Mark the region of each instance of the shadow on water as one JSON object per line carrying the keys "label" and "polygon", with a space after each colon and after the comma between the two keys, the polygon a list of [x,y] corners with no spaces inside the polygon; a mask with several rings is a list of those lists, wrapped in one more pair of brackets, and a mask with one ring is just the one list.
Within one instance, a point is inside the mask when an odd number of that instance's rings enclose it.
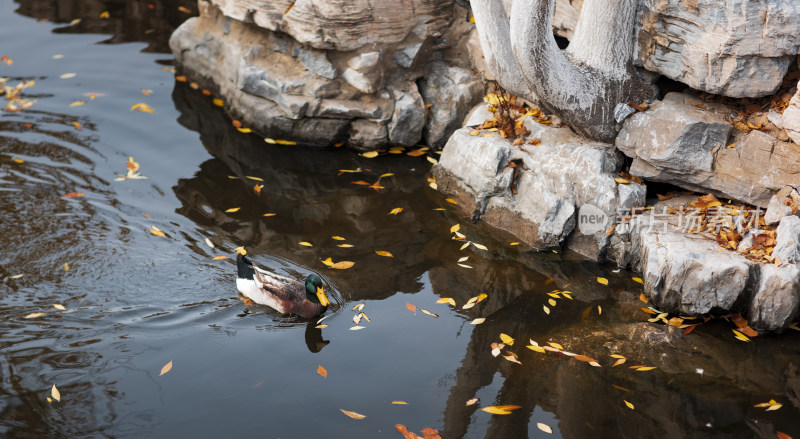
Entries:
{"label": "shadow on water", "polygon": [[[120,64],[131,76],[100,90],[64,86],[56,77],[67,70],[41,62],[48,75],[33,89],[41,99],[30,111],[0,116],[0,213],[4,232],[0,248],[0,435],[11,437],[275,437],[399,437],[392,427],[401,422],[414,431],[436,426],[446,438],[543,438],[537,422],[552,426],[555,437],[775,437],[777,430],[798,436],[800,343],[797,334],[761,337],[745,344],[731,338],[731,323],[718,320],[703,324],[691,333],[646,320],[632,274],[563,254],[527,252],[500,235],[489,236],[428,186],[429,165],[421,158],[389,155],[370,160],[348,152],[266,144],[259,136],[241,134],[209,98],[179,82],[149,96],[157,115],[138,115],[128,107],[144,98],[139,91],[163,80],[156,60],[126,45],[66,44],[79,35],[52,36],[47,31],[40,41],[64,44],[65,61],[73,51],[96,53],[93,62]],[[54,32],[98,32],[114,35],[106,42],[147,41],[151,50],[165,50],[168,31],[179,21],[182,2],[72,2],[21,1],[19,13],[67,24],[77,17],[81,22]],[[320,273],[335,291],[338,306],[323,323],[286,317],[259,306],[247,307],[237,299],[232,260],[213,260],[241,245],[263,266],[299,280],[311,271]],[[129,155],[135,155],[149,180],[114,182]],[[600,368],[560,352],[539,353],[527,348],[529,341],[558,343],[564,351],[596,358]],[[109,96],[76,109],[68,104],[86,91],[106,91]],[[353,306],[362,304],[370,320],[361,331],[350,331]],[[522,406],[508,416],[490,416],[479,408],[507,404]],[[490,351],[503,332],[516,340],[495,358]],[[349,270],[328,269],[322,260],[356,262]],[[775,412],[752,406],[773,398],[785,405]],[[344,417],[338,409],[356,410],[368,416],[360,422]],[[47,402],[53,383],[61,390],[62,402]],[[455,241],[449,231],[456,223],[467,239]],[[480,294],[487,297],[466,310],[463,305]],[[153,224],[166,232],[163,238],[147,232]],[[0,14],[20,29],[31,24]],[[330,372],[326,379],[314,374],[320,364]],[[93,87],[103,85],[99,74],[87,80]],[[63,198],[69,190],[85,193],[85,197]],[[614,366],[613,354],[625,356],[625,364]],[[166,375],[158,376],[167,361],[175,367]],[[381,190],[352,182],[374,183],[380,178]],[[639,372],[628,367],[637,365],[656,367]],[[456,307],[435,302],[451,297]],[[400,398],[409,405],[391,405]]]}

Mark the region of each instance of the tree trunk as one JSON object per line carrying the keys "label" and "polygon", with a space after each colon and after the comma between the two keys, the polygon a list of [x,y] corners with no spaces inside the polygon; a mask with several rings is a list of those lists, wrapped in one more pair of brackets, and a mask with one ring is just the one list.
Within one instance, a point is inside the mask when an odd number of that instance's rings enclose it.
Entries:
{"label": "tree trunk", "polygon": [[585,0],[572,41],[564,53],[557,46],[552,31],[553,0],[513,0],[509,25],[504,22],[506,15],[502,0],[473,0],[472,4],[481,41],[489,67],[501,85],[527,99],[538,102],[547,110],[554,113],[579,133],[594,139],[608,142],[613,141],[617,134],[613,111],[618,103],[638,102],[655,97],[656,89],[641,80],[632,65],[634,18],[637,6],[637,0]]}

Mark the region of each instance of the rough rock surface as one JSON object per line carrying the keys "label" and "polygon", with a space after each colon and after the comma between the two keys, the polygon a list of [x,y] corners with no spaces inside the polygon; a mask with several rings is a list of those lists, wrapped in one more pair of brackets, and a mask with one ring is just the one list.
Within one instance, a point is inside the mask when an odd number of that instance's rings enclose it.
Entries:
{"label": "rough rock surface", "polygon": [[766,208],[772,196],[787,185],[796,185],[800,178],[800,148],[795,144],[781,141],[761,131],[755,131],[745,134],[733,129],[724,117],[731,110],[719,104],[704,104],[693,96],[671,92],[645,112],[638,113],[626,119],[615,145],[633,160],[630,172],[647,180],[665,182],[699,192],[712,192],[722,197],[735,199]]}
{"label": "rough rock surface", "polygon": [[[483,83],[468,67],[466,43],[475,26],[466,21],[452,18],[467,12],[449,0],[406,0],[390,3],[361,0],[354,2],[305,0],[296,2],[289,13],[283,14],[292,2],[264,2],[252,0],[200,0],[200,16],[188,20],[173,33],[170,44],[177,62],[192,78],[224,100],[226,109],[252,129],[269,137],[323,146],[344,142],[353,148],[363,150],[390,145],[412,146],[424,138],[432,144],[442,144],[462,120],[467,111],[484,93]],[[311,22],[320,27],[312,36],[307,32]],[[425,104],[434,104],[429,112]]]}
{"label": "rough rock surface", "polygon": [[732,97],[754,97],[770,95],[777,90],[791,62],[800,50],[800,4],[795,0],[642,0],[637,27],[638,55],[634,57],[645,69],[656,72],[699,90]]}
{"label": "rough rock surface", "polygon": [[617,225],[608,253],[609,258],[621,266],[628,266],[642,273],[645,293],[658,310],[685,315],[698,315],[715,312],[741,311],[749,320],[752,327],[759,330],[774,331],[783,329],[797,316],[800,302],[800,258],[794,260],[788,254],[800,255],[800,217],[790,216],[784,229],[777,232],[777,239],[787,250],[780,249],[785,256],[779,256],[779,246],[772,254],[781,258],[782,265],[778,266],[749,260],[741,253],[722,249],[710,235],[687,233],[687,221],[679,216],[664,214],[669,208],[686,202],[689,198],[656,203],[648,214],[637,216],[630,222]]}
{"label": "rough rock surface", "polygon": [[784,128],[789,136],[795,143],[800,145],[800,88],[792,98],[788,107],[784,111],[782,121]]}
{"label": "rough rock surface", "polygon": [[[591,142],[576,135],[569,128],[558,128],[540,124],[527,117],[524,123],[531,133],[524,138],[541,140],[538,146],[528,144],[518,147],[494,133],[480,132],[491,137],[469,135],[470,129],[457,130],[445,146],[440,160],[433,170],[439,190],[454,197],[469,214],[496,228],[512,233],[532,248],[539,249],[557,248],[567,243],[567,247],[592,259],[600,259],[610,239],[604,234],[619,210],[625,211],[644,202],[645,188],[635,183],[621,185],[614,181],[622,162],[609,145]],[[508,167],[509,162],[515,162],[521,172],[514,183],[514,192],[511,188],[515,168]],[[596,218],[597,222],[589,222],[590,217]]]}
{"label": "rough rock surface", "polygon": [[791,215],[783,217],[776,231],[776,238],[777,242],[773,252],[773,256],[779,259],[783,264],[800,264],[800,217]]}

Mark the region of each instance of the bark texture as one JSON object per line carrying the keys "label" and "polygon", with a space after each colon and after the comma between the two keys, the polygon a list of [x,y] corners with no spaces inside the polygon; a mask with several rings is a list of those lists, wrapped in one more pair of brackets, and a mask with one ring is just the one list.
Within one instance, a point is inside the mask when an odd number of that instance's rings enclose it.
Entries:
{"label": "bark texture", "polygon": [[490,69],[501,85],[516,94],[536,102],[557,115],[579,133],[596,140],[612,141],[618,132],[612,111],[618,103],[639,102],[655,97],[656,89],[641,79],[632,64],[634,17],[637,5],[636,0],[586,0],[570,45],[566,51],[559,50],[552,32],[553,0],[514,0],[509,18],[501,0],[476,0],[471,3],[482,45]]}

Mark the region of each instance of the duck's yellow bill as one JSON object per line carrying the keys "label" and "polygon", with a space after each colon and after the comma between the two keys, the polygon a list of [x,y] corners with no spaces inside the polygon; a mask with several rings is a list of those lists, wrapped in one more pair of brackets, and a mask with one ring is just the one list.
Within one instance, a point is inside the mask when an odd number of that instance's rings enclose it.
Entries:
{"label": "duck's yellow bill", "polygon": [[330,301],[325,293],[323,288],[319,286],[316,290],[316,294],[319,301],[321,305],[326,306],[330,305]]}

